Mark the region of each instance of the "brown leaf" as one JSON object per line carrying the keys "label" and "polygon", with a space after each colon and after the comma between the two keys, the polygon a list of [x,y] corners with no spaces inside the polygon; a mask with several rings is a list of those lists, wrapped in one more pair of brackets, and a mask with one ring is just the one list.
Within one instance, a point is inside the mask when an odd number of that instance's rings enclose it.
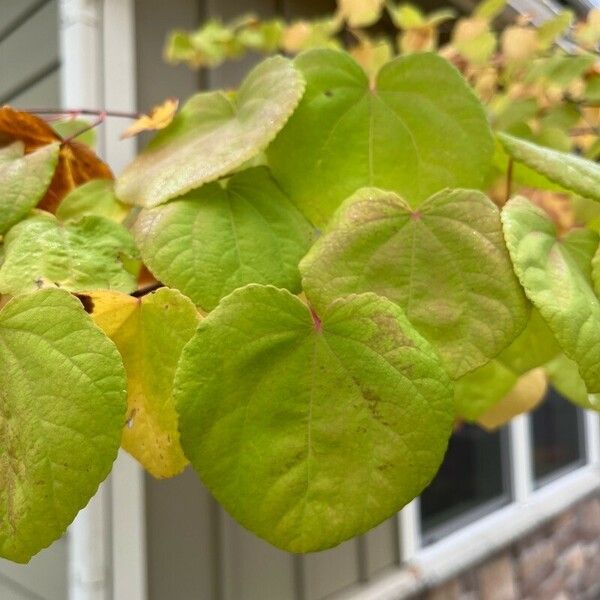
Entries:
{"label": "brown leaf", "polygon": [[121,135],[121,139],[132,137],[144,131],[149,131],[162,129],[169,125],[173,119],[177,111],[179,104],[178,98],[167,98],[164,102],[152,108],[148,114],[144,114],[130,125]]}
{"label": "brown leaf", "polygon": [[113,179],[113,175],[109,167],[86,145],[73,141],[65,141],[42,119],[30,113],[15,110],[7,105],[0,109],[0,145],[18,140],[22,141],[25,145],[25,152],[29,153],[41,147],[59,141],[61,145],[58,164],[50,185],[45,195],[37,206],[50,212],[55,211],[63,197],[73,189],[92,179]]}

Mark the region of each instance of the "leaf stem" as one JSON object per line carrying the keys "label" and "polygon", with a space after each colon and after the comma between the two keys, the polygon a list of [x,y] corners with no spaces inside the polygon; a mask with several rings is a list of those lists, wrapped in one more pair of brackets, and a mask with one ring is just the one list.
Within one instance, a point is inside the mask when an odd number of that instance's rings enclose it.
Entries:
{"label": "leaf stem", "polygon": [[135,291],[130,294],[132,297],[139,298],[144,296],[165,286],[161,282],[157,282],[152,284],[145,287],[139,289]]}
{"label": "leaf stem", "polygon": [[62,144],[66,144],[72,141],[84,133],[100,125],[105,121],[107,116],[106,112],[102,112],[96,120],[89,125],[85,127],[64,139],[63,140]]}

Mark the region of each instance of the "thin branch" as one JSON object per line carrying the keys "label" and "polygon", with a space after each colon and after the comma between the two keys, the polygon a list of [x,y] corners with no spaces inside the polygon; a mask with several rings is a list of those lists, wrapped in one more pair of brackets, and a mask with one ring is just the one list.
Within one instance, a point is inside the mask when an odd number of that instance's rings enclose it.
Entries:
{"label": "thin branch", "polygon": [[31,109],[21,109],[25,112],[42,115],[59,115],[75,117],[79,115],[84,115],[101,116],[103,113],[105,116],[131,119],[138,119],[142,113],[110,110],[90,109],[72,109],[50,108],[33,108]]}
{"label": "thin branch", "polygon": [[157,282],[155,283],[139,289],[131,293],[130,296],[137,298],[140,298],[161,288],[165,286],[161,283]]}
{"label": "thin branch", "polygon": [[62,144],[66,144],[72,141],[84,133],[98,126],[103,123],[106,119],[106,112],[102,112],[96,120],[89,125],[83,128],[79,131],[69,136],[63,140]]}

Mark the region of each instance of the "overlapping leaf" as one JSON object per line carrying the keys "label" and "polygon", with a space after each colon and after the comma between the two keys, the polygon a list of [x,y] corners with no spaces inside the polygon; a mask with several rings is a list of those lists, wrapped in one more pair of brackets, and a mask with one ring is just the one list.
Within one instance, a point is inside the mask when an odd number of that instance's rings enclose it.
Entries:
{"label": "overlapping leaf", "polygon": [[600,392],[600,303],[594,291],[591,276],[591,261],[598,246],[598,234],[589,230],[573,230],[562,238],[557,237],[555,225],[544,211],[521,196],[509,201],[503,209],[502,216],[505,237],[515,270],[528,297],[537,308],[556,338],[564,353],[577,363],[584,381],[590,393]]}
{"label": "overlapping leaf", "polygon": [[209,310],[215,307],[221,298],[237,288],[250,283],[272,284],[296,292],[300,287],[298,264],[313,240],[313,228],[280,190],[263,166],[246,170],[235,175],[223,186],[218,183],[208,184],[163,206],[143,210],[136,221],[134,232],[145,263],[157,278],[164,283],[178,288],[204,309]]}
{"label": "overlapping leaf", "polygon": [[25,148],[25,152],[28,153],[50,144],[60,143],[60,149],[58,163],[51,182],[44,196],[37,205],[41,208],[54,213],[63,197],[73,189],[92,179],[112,179],[112,173],[110,169],[86,144],[75,141],[64,141],[58,133],[47,123],[33,114],[15,110],[8,106],[0,107],[0,142],[23,141]]}
{"label": "overlapping leaf", "polygon": [[179,442],[178,419],[172,396],[172,389],[175,370],[183,347],[192,336],[198,323],[198,312],[190,300],[175,290],[163,288],[140,299],[117,292],[99,291],[86,294],[83,300],[97,325],[113,340],[122,356],[127,374],[128,396],[127,421],[123,431],[122,446],[137,459],[155,477],[172,477],[181,471],[187,463]]}
{"label": "overlapping leaf", "polygon": [[24,218],[43,198],[52,179],[58,162],[59,150],[59,145],[55,143],[45,146],[27,155],[23,155],[23,145],[16,141],[7,148],[2,150],[2,158],[0,158],[0,235],[4,234],[14,225]]}
{"label": "overlapping leaf", "polygon": [[306,92],[299,106],[267,152],[275,177],[297,205],[317,226],[325,224],[342,201],[360,187],[375,186],[398,192],[414,207],[434,193],[446,187],[480,187],[491,164],[493,141],[483,108],[459,73],[445,60],[434,54],[417,54],[395,59],[382,68],[371,86],[364,71],[346,54],[330,50],[314,50],[299,56],[294,62],[307,81]]}
{"label": "overlapping leaf", "polygon": [[545,366],[546,373],[551,384],[561,395],[582,408],[600,411],[600,395],[588,393],[585,383],[581,377],[576,363],[568,358],[563,353],[551,361]]}
{"label": "overlapping leaf", "polygon": [[567,189],[589,198],[600,201],[600,166],[594,162],[569,153],[560,152],[549,148],[539,146],[535,144],[500,132],[498,136],[508,153],[516,160],[523,163],[552,181],[557,183]]}
{"label": "overlapping leaf", "polygon": [[230,172],[261,152],[283,126],[298,103],[304,90],[304,83],[301,75],[288,60],[281,57],[273,57],[261,63],[249,74],[236,95],[219,92],[201,93],[191,98],[168,127],[159,132],[149,145],[127,168],[117,182],[117,196],[127,203],[148,207],[161,204]]}
{"label": "overlapping leaf", "polygon": [[304,288],[311,301],[321,308],[336,298],[351,293],[372,291],[388,298],[400,305],[413,325],[439,352],[449,373],[456,378],[486,363],[510,343],[526,325],[528,312],[526,300],[514,274],[504,242],[498,209],[482,192],[467,190],[442,191],[429,199],[415,212],[396,194],[371,188],[359,191],[342,205],[333,220],[329,232],[317,241],[301,264]]}
{"label": "overlapping leaf", "polygon": [[126,381],[122,361],[116,348],[92,322],[77,299],[60,290],[44,290],[11,300],[0,312],[0,504],[0,556],[19,562],[26,562],[36,553],[61,536],[79,510],[85,506],[109,471],[119,448],[125,415]]}
{"label": "overlapping leaf", "polygon": [[16,225],[9,231],[4,240],[4,260],[0,268],[0,293],[13,295],[46,287],[54,286],[73,291],[107,288],[129,293],[135,289],[138,266],[135,260],[137,252],[133,238],[127,229],[118,224],[98,216],[87,216],[75,221],[62,224],[52,215],[40,212],[38,214]]}
{"label": "overlapping leaf", "polygon": [[268,286],[249,285],[229,295],[200,325],[196,334],[184,349],[176,377],[175,396],[179,412],[182,445],[190,461],[215,497],[240,523],[279,547],[296,553],[324,549],[371,528],[400,509],[428,484],[442,460],[452,423],[452,393],[450,383],[433,349],[410,325],[398,306],[371,293],[337,300],[317,317],[291,293]]}
{"label": "overlapping leaf", "polygon": [[93,215],[101,216],[117,222],[122,222],[131,208],[118,201],[114,191],[114,182],[106,179],[97,179],[88,182],[74,189],[63,199],[56,212],[57,218],[62,221],[73,220],[86,216]]}

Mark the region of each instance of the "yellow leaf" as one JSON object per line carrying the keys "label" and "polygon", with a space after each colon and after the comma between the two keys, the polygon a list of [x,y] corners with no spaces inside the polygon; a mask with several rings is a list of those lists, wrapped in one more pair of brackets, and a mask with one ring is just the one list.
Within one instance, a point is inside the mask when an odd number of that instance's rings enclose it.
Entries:
{"label": "yellow leaf", "polygon": [[350,27],[365,27],[371,25],[379,20],[384,6],[384,0],[338,0],[338,12],[339,16],[345,19]]}
{"label": "yellow leaf", "polygon": [[128,398],[127,421],[123,430],[122,447],[131,454],[154,476],[160,478],[171,477],[182,471],[187,463],[179,442],[178,419],[172,396],[173,379],[181,351],[196,329],[199,314],[190,300],[174,289],[162,288],[139,299],[118,292],[102,290],[79,295],[81,301],[96,323],[114,342],[122,356],[128,378]]}
{"label": "yellow leaf", "polygon": [[391,60],[393,55],[393,51],[390,43],[386,39],[378,40],[372,40],[365,36],[361,36],[361,42],[351,49],[350,53],[363,68],[372,81],[383,65]]}
{"label": "yellow leaf", "polygon": [[504,425],[514,417],[525,412],[532,410],[541,402],[545,395],[547,387],[547,382],[544,369],[541,367],[532,370],[521,376],[513,388],[500,402],[493,406],[478,419],[478,423],[486,429],[492,431]]}
{"label": "yellow leaf", "polygon": [[501,40],[502,50],[504,57],[508,62],[528,60],[534,56],[538,50],[539,45],[537,32],[531,27],[509,26],[502,32]]}
{"label": "yellow leaf", "polygon": [[164,102],[154,107],[148,114],[144,114],[130,125],[121,135],[122,139],[134,136],[144,131],[160,130],[169,125],[173,119],[177,111],[179,103],[178,99],[174,98],[167,98]]}

